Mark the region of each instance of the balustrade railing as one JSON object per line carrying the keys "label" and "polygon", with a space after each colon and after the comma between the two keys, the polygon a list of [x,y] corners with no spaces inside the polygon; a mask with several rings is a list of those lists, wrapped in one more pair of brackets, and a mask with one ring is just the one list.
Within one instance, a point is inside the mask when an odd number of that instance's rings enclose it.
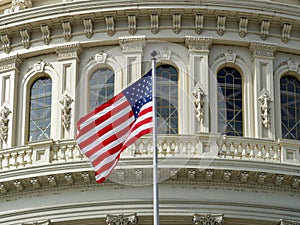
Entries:
{"label": "balustrade railing", "polygon": [[[241,160],[264,161],[279,163],[294,164],[300,165],[300,142],[291,140],[278,140],[280,141],[271,140],[235,137],[217,135],[200,134],[196,135],[181,135],[159,136],[158,141],[158,153],[159,157],[178,157],[201,158],[209,157],[212,158],[218,157],[219,158]],[[4,171],[17,169],[34,166],[85,161],[88,161],[76,144],[75,140],[57,141],[48,140],[40,142],[32,143],[25,146],[8,149],[4,149],[0,150],[0,171]],[[152,157],[153,152],[151,136],[144,136],[137,141],[122,153],[121,158],[127,158]]]}

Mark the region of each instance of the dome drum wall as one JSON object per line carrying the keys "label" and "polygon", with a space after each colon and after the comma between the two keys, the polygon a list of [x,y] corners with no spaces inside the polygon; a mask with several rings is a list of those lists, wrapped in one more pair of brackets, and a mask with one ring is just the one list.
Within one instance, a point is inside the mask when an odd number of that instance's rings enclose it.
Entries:
{"label": "dome drum wall", "polygon": [[[282,104],[281,78],[287,76],[300,81],[300,35],[300,4],[296,1],[182,1],[120,1],[39,1],[5,1],[0,1],[0,213],[0,224],[63,224],[152,224],[152,143],[150,137],[143,137],[123,152],[119,163],[107,181],[100,185],[96,184],[91,164],[76,145],[76,120],[90,111],[91,88],[90,80],[97,71],[111,71],[114,75],[113,91],[117,93],[142,76],[150,65],[151,52],[156,49],[158,66],[165,66],[174,72],[164,71],[164,76],[176,77],[176,81],[168,86],[162,81],[161,90],[168,87],[168,100],[176,102],[176,110],[169,119],[169,134],[159,135],[158,155],[159,161],[160,220],[162,224],[213,224],[300,224],[299,192],[300,184],[300,140],[283,136],[295,137],[298,131],[288,122],[297,119],[299,109],[292,115],[283,115]],[[43,89],[34,96],[32,88],[36,81],[46,77],[52,80],[52,92]],[[220,94],[230,103],[225,114],[220,113]],[[233,82],[241,82],[239,91],[231,87],[230,79],[235,73],[240,77]],[[231,125],[239,127],[239,135],[232,136],[221,129],[232,131]],[[283,93],[297,100],[299,93],[288,89]],[[220,75],[224,69],[228,80],[220,86]],[[106,85],[96,83],[95,91]],[[50,108],[51,122],[45,119]],[[36,132],[36,140],[31,137],[31,131]],[[167,108],[169,113],[172,108],[171,103]],[[34,118],[30,106],[36,113]]]}

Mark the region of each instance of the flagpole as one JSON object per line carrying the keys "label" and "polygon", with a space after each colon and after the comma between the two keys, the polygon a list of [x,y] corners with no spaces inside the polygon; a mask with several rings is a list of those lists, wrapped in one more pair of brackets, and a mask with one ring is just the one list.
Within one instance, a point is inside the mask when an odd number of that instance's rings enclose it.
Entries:
{"label": "flagpole", "polygon": [[154,221],[154,225],[159,225],[159,207],[158,186],[158,162],[157,147],[157,143],[156,122],[156,58],[155,58],[157,54],[155,50],[151,52],[152,70],[152,93],[153,113],[153,119],[152,117],[153,125],[153,202],[154,218],[153,216]]}

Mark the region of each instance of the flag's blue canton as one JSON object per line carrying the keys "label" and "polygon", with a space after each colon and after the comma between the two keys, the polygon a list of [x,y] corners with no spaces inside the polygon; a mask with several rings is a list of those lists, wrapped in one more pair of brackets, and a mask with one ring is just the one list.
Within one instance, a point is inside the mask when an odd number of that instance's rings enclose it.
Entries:
{"label": "flag's blue canton", "polygon": [[136,82],[124,90],[123,93],[126,97],[130,104],[134,113],[135,119],[137,119],[139,113],[142,106],[147,103],[151,101],[152,101],[152,82],[151,69],[149,72]]}

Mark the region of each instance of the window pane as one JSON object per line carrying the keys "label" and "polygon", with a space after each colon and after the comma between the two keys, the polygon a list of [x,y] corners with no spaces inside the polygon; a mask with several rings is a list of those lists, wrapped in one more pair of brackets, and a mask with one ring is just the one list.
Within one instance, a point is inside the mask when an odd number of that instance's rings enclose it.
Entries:
{"label": "window pane", "polygon": [[281,94],[281,116],[282,136],[283,138],[300,140],[300,115],[299,111],[300,111],[299,105],[300,99],[300,84],[299,80],[292,76],[288,75],[287,76],[283,76],[280,80]]}
{"label": "window pane", "polygon": [[238,71],[233,68],[229,67],[224,67],[217,73],[218,89],[218,131],[221,133],[234,136],[243,136],[243,129],[242,108],[243,103],[242,98],[242,79],[241,75]]}
{"label": "window pane", "polygon": [[34,82],[31,88],[30,93],[30,102],[29,125],[29,141],[34,141],[46,139],[50,139],[51,121],[51,108],[52,86],[52,82],[51,78],[47,77],[42,77]]}
{"label": "window pane", "polygon": [[90,110],[92,110],[105,102],[114,96],[114,82],[115,76],[114,78],[114,73],[111,69],[107,68],[102,68],[98,70],[91,76],[90,81],[90,95],[89,102]]}
{"label": "window pane", "polygon": [[178,134],[178,114],[177,110],[178,106],[178,73],[176,69],[172,66],[168,65],[162,65],[156,68],[157,78],[157,85],[156,102],[158,122],[158,133],[171,134]]}

